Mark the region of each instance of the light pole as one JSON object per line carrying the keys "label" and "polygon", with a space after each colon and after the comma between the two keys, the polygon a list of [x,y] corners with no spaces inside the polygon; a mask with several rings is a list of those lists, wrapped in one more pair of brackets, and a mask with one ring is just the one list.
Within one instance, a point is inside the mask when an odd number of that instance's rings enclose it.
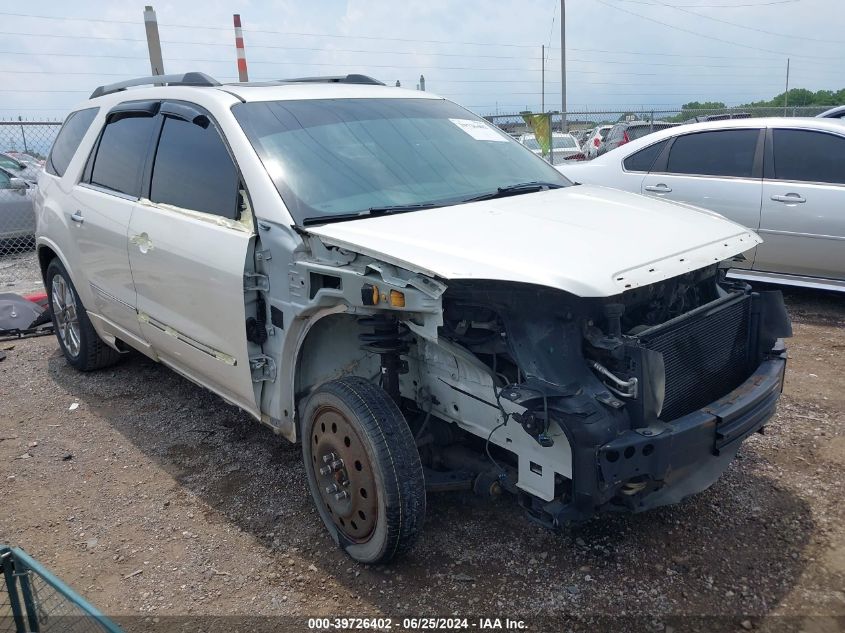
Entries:
{"label": "light pole", "polygon": [[561,107],[561,131],[565,133],[567,130],[567,120],[566,73],[566,54],[565,31],[565,0],[561,0],[560,18],[561,38],[561,96],[562,100]]}

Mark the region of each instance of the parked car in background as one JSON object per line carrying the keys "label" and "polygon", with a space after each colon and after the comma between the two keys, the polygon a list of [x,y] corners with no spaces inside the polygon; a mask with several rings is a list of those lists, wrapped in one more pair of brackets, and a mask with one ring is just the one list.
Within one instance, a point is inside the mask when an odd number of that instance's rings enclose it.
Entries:
{"label": "parked car in background", "polygon": [[639,139],[651,133],[680,125],[676,123],[657,121],[626,121],[615,124],[609,131],[604,141],[598,148],[597,155],[599,156],[605,153],[632,141]]}
{"label": "parked car in background", "polygon": [[845,105],[837,106],[823,112],[815,116],[819,118],[824,118],[845,119]]}
{"label": "parked car in background", "polygon": [[[569,133],[553,132],[553,146],[554,150],[551,156],[544,157],[547,161],[559,164],[565,161],[570,161],[585,160],[580,146],[573,134]],[[542,149],[534,133],[520,135],[518,141],[537,155],[542,156]]]}
{"label": "parked car in background", "polygon": [[45,160],[44,160],[25,152],[11,151],[12,150],[5,152],[7,155],[12,157],[23,163],[41,167],[45,166]]}
{"label": "parked car in background", "polygon": [[7,169],[0,167],[0,250],[3,249],[3,241],[15,239],[33,238],[35,230],[34,196],[35,188],[34,184],[25,180]]}
{"label": "parked car in background", "polygon": [[599,148],[605,140],[609,131],[614,126],[610,125],[599,125],[588,132],[585,140],[582,145],[582,149],[587,159],[595,158],[598,154]]}
{"label": "parked car in background", "polygon": [[8,153],[0,153],[0,168],[3,168],[16,177],[21,178],[34,184],[37,180],[38,174],[41,170],[40,166],[26,163],[7,152]]}
{"label": "parked car in background", "polygon": [[730,275],[743,279],[845,291],[845,122],[833,119],[809,118],[756,118],[687,125],[654,133],[585,164],[558,167],[564,175],[578,182],[608,186],[658,198],[690,203],[715,211],[758,232],[765,242],[747,251],[743,260],[733,262]]}
{"label": "parked car in background", "polygon": [[729,112],[725,113],[695,116],[683,122],[685,124],[695,123],[736,119],[751,118],[751,114],[744,112]]}
{"label": "parked car in background", "polygon": [[[107,367],[131,347],[211,390],[293,442],[300,442],[306,480],[320,518],[334,541],[358,562],[379,564],[410,549],[423,528],[427,492],[463,489],[489,497],[512,492],[535,523],[557,530],[604,512],[639,512],[679,501],[712,485],[729,465],[744,439],[768,424],[781,390],[790,325],[780,292],[752,294],[745,283],[723,279],[717,265],[760,241],[753,232],[716,214],[600,187],[577,186],[491,124],[434,93],[390,87],[362,75],[222,85],[202,73],[141,78],[99,88],[64,121],[39,181],[37,249],[59,345],[68,363],[83,372]],[[290,519],[281,529],[313,532],[315,517]]]}

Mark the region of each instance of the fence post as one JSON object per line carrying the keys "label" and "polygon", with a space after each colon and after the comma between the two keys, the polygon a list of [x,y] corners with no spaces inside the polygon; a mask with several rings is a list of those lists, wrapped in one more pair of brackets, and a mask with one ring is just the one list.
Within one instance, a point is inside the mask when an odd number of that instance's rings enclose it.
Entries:
{"label": "fence post", "polygon": [[11,549],[3,548],[0,559],[10,605],[17,631],[25,631],[25,627],[23,613],[21,609],[20,600],[16,584],[16,576],[14,572],[15,562]]}

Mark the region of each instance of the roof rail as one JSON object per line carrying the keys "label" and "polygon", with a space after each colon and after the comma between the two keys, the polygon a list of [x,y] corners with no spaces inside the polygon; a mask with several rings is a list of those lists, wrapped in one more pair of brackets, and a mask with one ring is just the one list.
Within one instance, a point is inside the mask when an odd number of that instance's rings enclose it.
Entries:
{"label": "roof rail", "polygon": [[91,99],[121,91],[129,87],[145,85],[155,85],[166,84],[172,86],[178,85],[185,86],[220,86],[219,82],[202,72],[189,72],[182,74],[161,75],[132,79],[97,87],[92,93],[90,97]]}
{"label": "roof rail", "polygon": [[368,76],[360,74],[348,74],[344,76],[305,77],[278,80],[282,83],[337,83],[356,84],[379,85],[385,85],[383,82]]}

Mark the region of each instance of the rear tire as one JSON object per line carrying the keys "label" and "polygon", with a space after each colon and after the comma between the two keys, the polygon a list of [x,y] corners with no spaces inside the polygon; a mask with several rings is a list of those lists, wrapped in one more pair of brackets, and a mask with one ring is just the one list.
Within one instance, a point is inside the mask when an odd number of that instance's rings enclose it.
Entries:
{"label": "rear tire", "polygon": [[426,499],[423,470],[413,436],[400,410],[385,391],[360,377],[349,376],[323,384],[307,399],[302,416],[302,438],[303,456],[310,490],[320,516],[334,540],[351,558],[366,564],[385,563],[410,549],[420,534],[424,520]]}
{"label": "rear tire", "polygon": [[120,354],[102,341],[96,332],[65,268],[59,259],[55,258],[48,265],[45,278],[49,304],[55,331],[60,347],[68,363],[82,371],[91,371],[115,364],[120,358]]}

